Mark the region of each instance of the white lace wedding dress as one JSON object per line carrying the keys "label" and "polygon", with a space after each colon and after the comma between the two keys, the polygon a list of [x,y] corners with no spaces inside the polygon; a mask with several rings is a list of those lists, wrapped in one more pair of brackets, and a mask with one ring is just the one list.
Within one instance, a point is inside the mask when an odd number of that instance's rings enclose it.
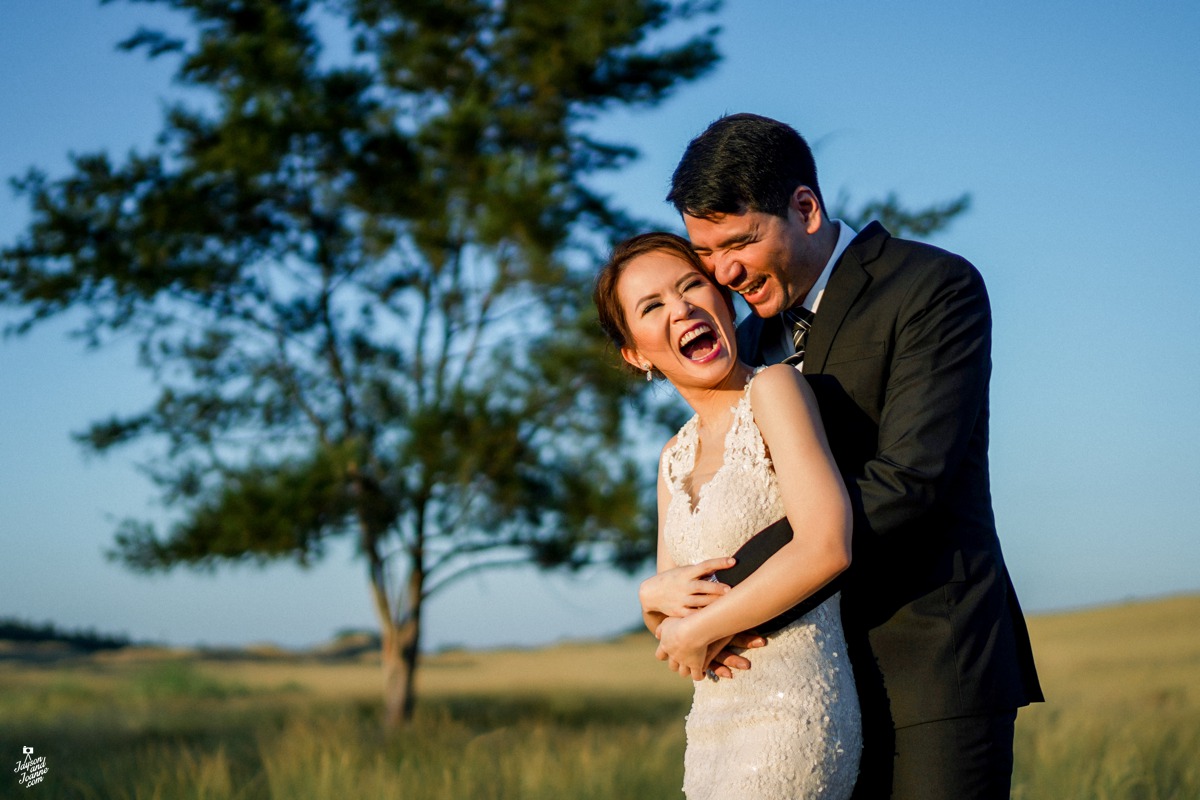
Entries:
{"label": "white lace wedding dress", "polygon": [[[734,679],[696,682],[692,708],[687,718],[684,790],[688,800],[748,798],[772,800],[799,798],[849,798],[857,775],[861,746],[860,711],[841,624],[840,594],[834,595],[808,614],[769,637],[768,646],[750,651],[751,670],[735,672]],[[698,418],[694,417],[680,429],[676,443],[664,453],[661,466],[670,494],[664,540],[674,564],[681,565],[733,554],[748,538],[785,514],[778,484],[750,406],[749,382],[735,410],[726,440],[722,466],[700,492],[694,509],[687,487],[697,453]]]}

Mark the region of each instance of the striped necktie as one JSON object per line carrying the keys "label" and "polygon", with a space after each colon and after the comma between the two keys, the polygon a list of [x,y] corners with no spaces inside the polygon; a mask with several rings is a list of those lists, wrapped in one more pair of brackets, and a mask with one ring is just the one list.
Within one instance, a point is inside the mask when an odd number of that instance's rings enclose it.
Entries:
{"label": "striped necktie", "polygon": [[804,359],[806,341],[814,316],[813,312],[801,306],[783,311],[784,320],[791,326],[792,339],[795,350],[794,354],[784,359],[784,363],[795,366],[802,363]]}

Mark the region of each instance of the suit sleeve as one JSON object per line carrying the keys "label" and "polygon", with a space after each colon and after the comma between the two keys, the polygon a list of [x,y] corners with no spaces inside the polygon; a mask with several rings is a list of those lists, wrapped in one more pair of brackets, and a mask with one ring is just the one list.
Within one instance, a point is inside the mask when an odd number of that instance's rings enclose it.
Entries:
{"label": "suit sleeve", "polygon": [[[877,452],[853,481],[848,481],[858,532],[881,536],[896,534],[921,521],[937,504],[954,500],[945,496],[962,488],[957,476],[969,454],[986,458],[988,389],[991,367],[991,312],[985,286],[979,273],[965,260],[946,254],[911,284],[897,316],[893,349],[880,414]],[[986,471],[986,461],[970,465]]]}

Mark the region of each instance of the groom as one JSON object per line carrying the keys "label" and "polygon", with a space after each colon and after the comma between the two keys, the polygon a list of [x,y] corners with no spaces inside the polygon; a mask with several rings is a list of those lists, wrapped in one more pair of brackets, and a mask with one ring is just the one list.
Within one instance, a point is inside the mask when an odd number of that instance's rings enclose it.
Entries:
{"label": "groom", "polygon": [[[989,302],[982,278],[967,260],[930,246],[896,239],[875,221],[858,233],[826,214],[810,148],[793,128],[769,118],[740,114],[721,118],[689,144],[674,174],[668,199],[682,215],[692,244],[715,280],[740,294],[755,312],[738,327],[741,359],[755,365],[787,360],[803,370],[818,399],[830,446],[846,483],[854,510],[854,561],[842,585],[844,622],[863,712],[864,752],[856,799],[1008,798],[1016,708],[1042,699],[1023,616],[1004,563],[991,507],[987,453],[991,330]],[[725,666],[749,667],[744,658],[726,653]]]}

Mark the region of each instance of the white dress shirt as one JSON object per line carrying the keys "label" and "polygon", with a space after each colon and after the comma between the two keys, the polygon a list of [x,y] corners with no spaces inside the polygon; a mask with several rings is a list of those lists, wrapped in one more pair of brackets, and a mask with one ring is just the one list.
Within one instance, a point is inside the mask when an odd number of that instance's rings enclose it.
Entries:
{"label": "white dress shirt", "polygon": [[[821,273],[801,304],[801,306],[816,314],[834,266],[857,234],[851,227],[839,219],[831,222],[838,227],[838,238],[834,248],[828,260]],[[783,351],[791,352],[794,347],[792,339],[791,326],[785,319],[780,333]],[[803,367],[803,361],[795,365],[798,370]]]}

